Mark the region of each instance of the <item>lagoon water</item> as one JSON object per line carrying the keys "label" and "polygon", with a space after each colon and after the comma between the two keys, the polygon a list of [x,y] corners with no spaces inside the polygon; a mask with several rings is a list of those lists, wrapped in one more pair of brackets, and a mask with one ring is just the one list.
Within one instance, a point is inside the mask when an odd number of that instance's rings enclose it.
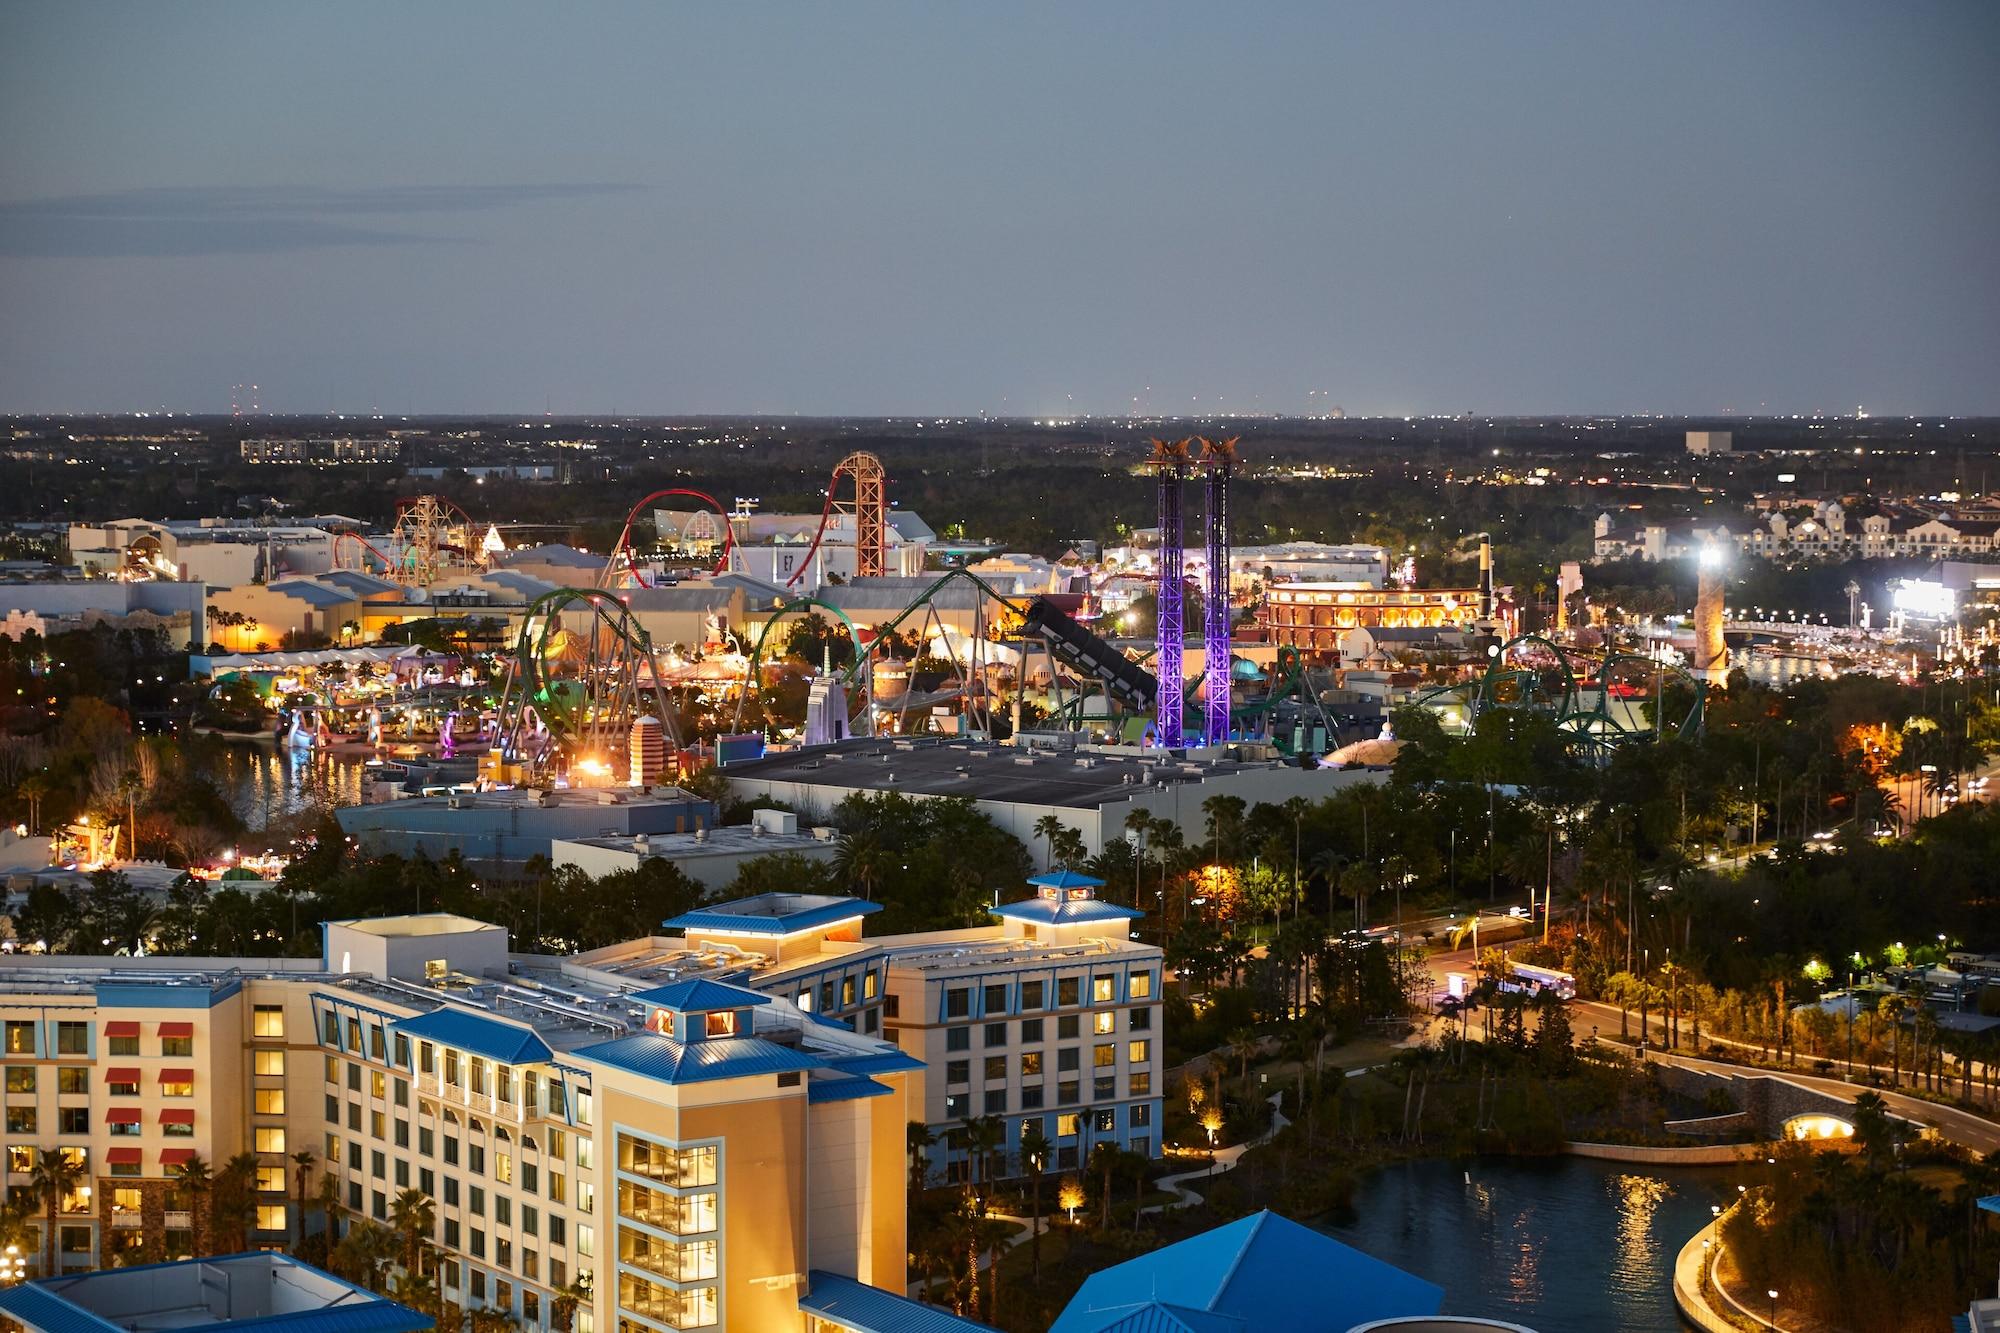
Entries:
{"label": "lagoon water", "polygon": [[1322,1218],[1317,1226],[1342,1241],[1444,1287],[1446,1313],[1518,1322],[1543,1333],[1679,1333],[1686,1328],[1671,1297],[1671,1267],[1682,1244],[1710,1221],[1710,1206],[1732,1192],[1736,1174],[1725,1168],[1663,1169],[1566,1157],[1546,1159],[1423,1160],[1384,1167],[1359,1179],[1351,1212]]}

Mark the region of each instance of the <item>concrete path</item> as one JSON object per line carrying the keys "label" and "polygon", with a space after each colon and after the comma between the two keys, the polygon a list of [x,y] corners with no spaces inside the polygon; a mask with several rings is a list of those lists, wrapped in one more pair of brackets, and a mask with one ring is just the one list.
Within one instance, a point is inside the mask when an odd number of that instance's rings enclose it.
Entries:
{"label": "concrete path", "polygon": [[1272,1108],[1272,1119],[1267,1129],[1250,1141],[1217,1150],[1213,1155],[1213,1165],[1165,1176],[1156,1182],[1157,1188],[1176,1195],[1175,1201],[1144,1207],[1141,1214],[1197,1205],[1203,1202],[1203,1195],[1183,1185],[1185,1181],[1209,1177],[1233,1169],[1247,1150],[1268,1142],[1282,1129],[1291,1123],[1279,1109],[1283,1095],[1281,1091],[1267,1098]]}

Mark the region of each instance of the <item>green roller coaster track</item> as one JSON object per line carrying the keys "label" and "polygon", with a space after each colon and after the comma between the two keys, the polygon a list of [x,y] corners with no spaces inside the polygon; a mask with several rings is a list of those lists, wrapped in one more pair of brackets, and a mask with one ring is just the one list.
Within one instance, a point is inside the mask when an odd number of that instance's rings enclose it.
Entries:
{"label": "green roller coaster track", "polygon": [[[1679,666],[1668,666],[1634,654],[1613,652],[1597,664],[1595,688],[1587,688],[1570,667],[1571,654],[1541,635],[1523,634],[1498,647],[1479,679],[1435,689],[1413,699],[1413,706],[1435,708],[1454,701],[1467,709],[1469,730],[1482,712],[1495,708],[1529,708],[1548,713],[1574,749],[1600,761],[1619,747],[1666,737],[1691,738],[1699,734],[1705,722],[1707,685]],[[1624,667],[1639,667],[1655,678],[1650,724],[1634,727],[1624,709],[1613,710],[1613,677]],[[1665,717],[1665,684],[1670,678],[1689,685],[1692,696],[1690,708],[1675,721]],[[1512,662],[1512,654],[1524,647],[1540,648],[1552,661],[1540,666]]]}
{"label": "green roller coaster track", "polygon": [[[541,766],[551,760],[534,756],[526,743],[526,711],[531,708],[554,742],[549,750],[570,755],[614,752],[624,745],[631,720],[640,714],[642,702],[650,703],[671,738],[674,717],[661,690],[653,641],[626,605],[605,591],[564,588],[539,596],[526,607],[498,709],[510,751]],[[592,627],[585,649],[584,683],[556,679],[548,670],[548,651],[562,611],[579,604],[588,610]],[[650,689],[640,684],[636,661],[645,662],[651,679]],[[607,674],[613,677],[610,694],[593,688],[591,684]],[[611,637],[610,653],[600,651],[600,626]],[[619,660],[621,647],[628,660]]]}

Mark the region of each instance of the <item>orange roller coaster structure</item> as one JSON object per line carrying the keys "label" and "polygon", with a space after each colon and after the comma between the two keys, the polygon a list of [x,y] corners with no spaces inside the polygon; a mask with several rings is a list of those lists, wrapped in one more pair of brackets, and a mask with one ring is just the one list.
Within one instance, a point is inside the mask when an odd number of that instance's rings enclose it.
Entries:
{"label": "orange roller coaster structure", "polygon": [[[832,473],[823,512],[810,547],[798,568],[786,582],[785,587],[795,586],[810,566],[820,546],[829,521],[835,510],[855,515],[856,572],[859,577],[878,576],[886,574],[886,472],[879,458],[871,453],[857,451],[842,459]],[[856,493],[851,508],[837,504],[836,497],[842,475],[853,478]]]}

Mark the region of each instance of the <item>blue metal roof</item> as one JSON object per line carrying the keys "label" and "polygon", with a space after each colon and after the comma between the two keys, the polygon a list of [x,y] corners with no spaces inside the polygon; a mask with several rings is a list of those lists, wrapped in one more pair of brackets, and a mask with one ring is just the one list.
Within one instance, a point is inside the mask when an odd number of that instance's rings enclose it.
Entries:
{"label": "blue metal roof", "polygon": [[893,1089],[872,1079],[855,1076],[834,1076],[809,1080],[807,1084],[808,1102],[814,1104],[837,1102],[891,1094]]}
{"label": "blue metal roof", "polygon": [[843,896],[772,892],[698,908],[662,922],[665,928],[723,930],[754,934],[782,935],[828,925],[883,910],[880,904]]}
{"label": "blue metal roof", "polygon": [[1030,877],[1026,883],[1038,887],[1051,887],[1059,889],[1082,888],[1102,888],[1106,882],[1071,870],[1064,870]]}
{"label": "blue metal roof", "polygon": [[1143,1305],[1098,1312],[1110,1321],[1092,1325],[1093,1333],[1251,1333],[1252,1326],[1242,1318],[1157,1302],[1149,1302]]}
{"label": "blue metal roof", "polygon": [[1145,1306],[1166,1305],[1243,1320],[1248,1327],[1295,1330],[1299,1333],[1339,1333],[1372,1320],[1437,1314],[1443,1301],[1443,1289],[1320,1233],[1265,1210],[1089,1276],[1049,1333],[1108,1333]]}
{"label": "blue metal roof", "polygon": [[991,1327],[953,1315],[945,1310],[823,1270],[811,1270],[808,1276],[809,1293],[798,1297],[798,1309],[859,1333],[994,1333]]}
{"label": "blue metal roof", "polygon": [[446,1006],[426,1014],[395,1021],[390,1027],[396,1032],[446,1045],[505,1064],[512,1065],[550,1061],[554,1058],[552,1050],[541,1037],[531,1030],[506,1021]]}
{"label": "blue metal roof", "polygon": [[993,915],[1043,924],[1059,925],[1137,919],[1144,917],[1143,911],[1093,899],[1066,901],[1032,898],[990,908]]}
{"label": "blue metal roof", "polygon": [[575,1050],[575,1058],[593,1060],[674,1085],[730,1078],[811,1070],[824,1067],[822,1062],[807,1054],[755,1037],[724,1038],[686,1043],[646,1032]]}
{"label": "blue metal roof", "polygon": [[358,1302],[343,1296],[340,1303],[255,1318],[176,1323],[177,1333],[194,1333],[206,1329],[261,1330],[265,1333],[417,1333],[434,1328],[434,1321],[410,1308],[370,1292],[288,1256],[250,1252],[202,1260],[185,1260],[35,1280],[0,1292],[0,1311],[31,1329],[49,1333],[124,1333],[125,1325],[96,1315],[82,1302],[87,1292],[99,1284],[108,1284],[117,1295],[106,1294],[125,1317],[144,1323],[144,1311],[129,1311],[130,1290],[142,1272],[180,1269],[195,1264],[227,1267],[234,1261],[250,1260],[296,1268],[362,1297]]}
{"label": "blue metal roof", "polygon": [[920,1071],[927,1068],[922,1060],[896,1049],[884,1049],[875,1053],[830,1057],[825,1061],[829,1067],[844,1073],[860,1075]]}
{"label": "blue metal roof", "polygon": [[769,997],[748,988],[697,978],[636,992],[628,998],[650,1005],[680,1012],[701,1013],[743,1008],[771,1003]]}

